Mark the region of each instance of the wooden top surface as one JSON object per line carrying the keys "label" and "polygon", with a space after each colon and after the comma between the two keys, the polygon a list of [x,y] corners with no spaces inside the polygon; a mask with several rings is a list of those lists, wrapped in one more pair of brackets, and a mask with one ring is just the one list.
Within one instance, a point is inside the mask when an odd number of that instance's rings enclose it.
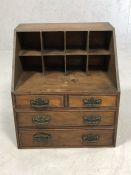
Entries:
{"label": "wooden top surface", "polygon": [[15,89],[15,93],[18,94],[49,94],[62,93],[60,94],[67,93],[76,94],[80,93],[80,94],[84,93],[93,92],[99,92],[99,91],[103,93],[105,92],[110,93],[116,93],[116,88],[113,84],[108,75],[106,72],[98,71],[89,71],[88,75],[87,75],[83,72],[75,72],[69,73],[65,76],[63,72],[52,72],[46,73],[46,75],[41,74],[43,73],[33,72],[24,72],[21,77]]}
{"label": "wooden top surface", "polygon": [[30,31],[28,32],[35,31],[110,31],[114,29],[112,25],[109,23],[104,22],[102,23],[46,23],[42,24],[38,23],[32,24],[34,23],[30,24],[32,23],[26,24],[21,24],[16,27],[16,31],[19,32],[23,32]]}

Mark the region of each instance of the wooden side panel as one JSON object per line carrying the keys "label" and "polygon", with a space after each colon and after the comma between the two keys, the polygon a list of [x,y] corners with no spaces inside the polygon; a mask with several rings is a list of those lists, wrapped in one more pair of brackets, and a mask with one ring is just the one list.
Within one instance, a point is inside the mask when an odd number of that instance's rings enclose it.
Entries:
{"label": "wooden side panel", "polygon": [[20,45],[17,35],[16,30],[14,33],[14,41],[13,56],[12,71],[12,92],[14,92],[16,85],[21,75],[22,71],[22,67],[20,61],[20,59],[18,57],[19,53],[18,55],[20,49]]}
{"label": "wooden side panel", "polygon": [[112,31],[112,35],[110,43],[110,54],[111,52],[109,63],[108,70],[108,74],[114,85],[117,87],[116,76],[115,60],[115,56],[114,45],[114,36]]}
{"label": "wooden side panel", "polygon": [[14,84],[14,86],[15,84],[14,89],[16,85],[17,84],[19,79],[21,75],[23,70],[22,67],[21,63],[20,62],[19,55],[18,57],[19,53],[18,55],[20,49],[20,45],[17,34],[16,32],[15,36],[16,34],[15,38],[16,36],[16,44],[15,57],[15,62],[14,69],[15,75],[14,79],[15,77],[14,81],[15,79]]}

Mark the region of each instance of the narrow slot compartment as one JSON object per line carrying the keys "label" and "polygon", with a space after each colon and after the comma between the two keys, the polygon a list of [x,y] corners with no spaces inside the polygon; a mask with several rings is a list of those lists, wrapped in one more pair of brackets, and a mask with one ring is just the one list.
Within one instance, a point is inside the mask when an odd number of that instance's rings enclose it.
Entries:
{"label": "narrow slot compartment", "polygon": [[44,56],[44,59],[45,71],[58,71],[65,72],[65,65],[64,56]]}
{"label": "narrow slot compartment", "polygon": [[82,50],[86,50],[87,46],[87,32],[85,31],[67,31],[66,34],[66,49],[69,50],[73,49],[74,51],[75,49]]}
{"label": "narrow slot compartment", "polygon": [[110,42],[112,33],[111,31],[90,31],[89,42],[89,49],[103,49],[108,50],[110,46]]}
{"label": "narrow slot compartment", "polygon": [[22,50],[29,50],[40,51],[41,49],[40,34],[40,32],[18,32],[17,34],[19,42],[20,48]]}
{"label": "narrow slot compartment", "polygon": [[42,32],[43,42],[44,43],[43,46],[43,50],[64,50],[64,32],[61,31],[57,32],[50,31],[48,32]]}
{"label": "narrow slot compartment", "polygon": [[89,70],[94,71],[95,71],[99,70],[108,71],[108,69],[110,57],[109,55],[91,55],[93,56],[89,56],[88,65],[88,70],[91,71]]}
{"label": "narrow slot compartment", "polygon": [[24,71],[31,71],[42,72],[42,60],[40,56],[20,56],[20,60],[22,65],[22,67]]}
{"label": "narrow slot compartment", "polygon": [[66,70],[69,71],[84,71],[85,73],[86,70],[87,56],[83,55],[67,55],[66,58]]}

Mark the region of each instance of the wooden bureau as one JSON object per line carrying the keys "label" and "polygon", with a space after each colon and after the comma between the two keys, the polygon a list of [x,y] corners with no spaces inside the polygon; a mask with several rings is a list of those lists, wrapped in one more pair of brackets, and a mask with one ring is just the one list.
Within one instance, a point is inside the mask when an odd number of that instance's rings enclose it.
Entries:
{"label": "wooden bureau", "polygon": [[116,146],[116,139],[120,94],[119,79],[118,75],[117,60],[115,37],[115,29],[108,23],[66,23],[64,24],[21,24],[15,28],[14,43],[14,54],[12,80],[12,98],[16,131],[18,148],[37,148],[60,147],[91,147]]}

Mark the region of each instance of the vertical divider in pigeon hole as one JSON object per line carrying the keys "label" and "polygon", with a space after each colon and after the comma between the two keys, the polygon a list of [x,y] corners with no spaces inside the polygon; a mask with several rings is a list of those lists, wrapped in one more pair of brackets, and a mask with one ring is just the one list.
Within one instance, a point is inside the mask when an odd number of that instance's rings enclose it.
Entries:
{"label": "vertical divider in pigeon hole", "polygon": [[88,31],[87,30],[87,34],[86,41],[87,39],[86,44],[86,49],[87,53],[86,66],[86,74],[88,74],[88,70],[89,56],[89,36],[90,32]]}
{"label": "vertical divider in pigeon hole", "polygon": [[41,31],[40,30],[40,34],[41,48],[41,52],[42,66],[42,73],[45,74],[45,65],[43,53],[44,51],[44,40],[42,34],[43,36],[43,32]]}
{"label": "vertical divider in pigeon hole", "polygon": [[66,62],[66,31],[64,31],[64,64],[65,76],[67,72],[66,65],[67,65]]}

